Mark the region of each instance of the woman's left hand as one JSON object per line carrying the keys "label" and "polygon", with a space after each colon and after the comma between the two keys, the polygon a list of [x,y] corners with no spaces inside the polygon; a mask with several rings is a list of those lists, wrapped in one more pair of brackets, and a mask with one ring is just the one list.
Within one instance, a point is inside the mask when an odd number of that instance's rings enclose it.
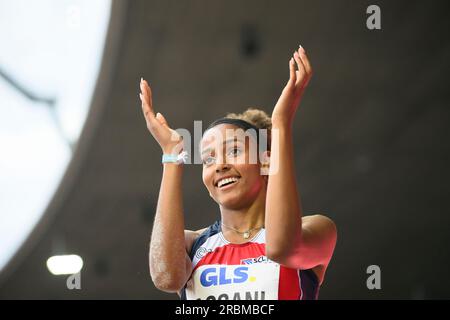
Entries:
{"label": "woman's left hand", "polygon": [[[312,75],[312,69],[304,49],[300,46],[298,50],[294,52],[293,58],[289,61],[290,77],[272,113],[272,124],[275,126],[279,125],[291,127],[292,125],[294,117],[304,91]],[[297,66],[298,70],[295,70],[295,63]]]}

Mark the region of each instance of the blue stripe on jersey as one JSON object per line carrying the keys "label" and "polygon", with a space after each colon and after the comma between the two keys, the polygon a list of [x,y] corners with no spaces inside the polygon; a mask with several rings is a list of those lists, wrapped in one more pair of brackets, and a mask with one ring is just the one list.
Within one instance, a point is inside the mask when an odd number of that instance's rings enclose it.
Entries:
{"label": "blue stripe on jersey", "polygon": [[220,232],[220,220],[218,220],[212,225],[207,228],[194,242],[192,246],[191,250],[189,254],[189,257],[193,260],[195,254],[199,247],[204,244],[209,237],[211,237]]}
{"label": "blue stripe on jersey", "polygon": [[299,273],[301,281],[301,286],[303,294],[302,300],[316,300],[318,299],[319,289],[319,281],[313,269],[309,269],[305,270],[299,270]]}

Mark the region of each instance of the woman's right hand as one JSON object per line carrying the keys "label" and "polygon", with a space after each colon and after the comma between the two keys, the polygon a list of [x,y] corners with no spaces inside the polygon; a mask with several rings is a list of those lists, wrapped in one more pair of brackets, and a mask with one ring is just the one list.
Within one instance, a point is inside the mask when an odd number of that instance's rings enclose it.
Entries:
{"label": "woman's right hand", "polygon": [[142,109],[148,129],[152,135],[159,144],[165,154],[178,154],[182,151],[183,147],[182,137],[174,130],[170,128],[166,120],[162,114],[158,113],[155,115],[152,104],[152,94],[151,89],[146,80],[141,79],[140,86],[141,91],[140,95]]}

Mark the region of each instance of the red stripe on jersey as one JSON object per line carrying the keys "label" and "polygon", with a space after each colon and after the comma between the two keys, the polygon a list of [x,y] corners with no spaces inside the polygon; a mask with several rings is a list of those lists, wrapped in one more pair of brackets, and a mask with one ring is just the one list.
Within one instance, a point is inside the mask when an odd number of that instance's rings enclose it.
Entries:
{"label": "red stripe on jersey", "polygon": [[203,265],[217,264],[234,265],[241,265],[241,260],[245,259],[258,257],[262,255],[265,256],[265,244],[249,242],[242,244],[227,244],[223,246],[217,248],[212,252],[207,253],[197,264],[193,270]]}
{"label": "red stripe on jersey", "polygon": [[301,296],[300,280],[299,277],[298,270],[285,267],[285,266],[280,265],[280,278],[279,283],[278,300],[299,300]]}

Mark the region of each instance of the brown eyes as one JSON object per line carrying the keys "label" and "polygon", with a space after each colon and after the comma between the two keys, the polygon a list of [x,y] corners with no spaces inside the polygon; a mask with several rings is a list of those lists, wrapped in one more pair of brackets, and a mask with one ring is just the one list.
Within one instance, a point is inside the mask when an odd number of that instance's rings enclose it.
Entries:
{"label": "brown eyes", "polygon": [[236,148],[232,148],[227,154],[228,156],[232,155],[235,156],[240,155],[242,151],[241,150],[240,148],[234,147]]}
{"label": "brown eyes", "polygon": [[[242,154],[242,152],[241,148],[237,147],[234,147],[227,152],[227,157],[234,157],[238,156]],[[202,160],[202,163],[207,166],[211,165],[211,164],[215,163],[216,159],[216,158],[212,156],[208,156]]]}

